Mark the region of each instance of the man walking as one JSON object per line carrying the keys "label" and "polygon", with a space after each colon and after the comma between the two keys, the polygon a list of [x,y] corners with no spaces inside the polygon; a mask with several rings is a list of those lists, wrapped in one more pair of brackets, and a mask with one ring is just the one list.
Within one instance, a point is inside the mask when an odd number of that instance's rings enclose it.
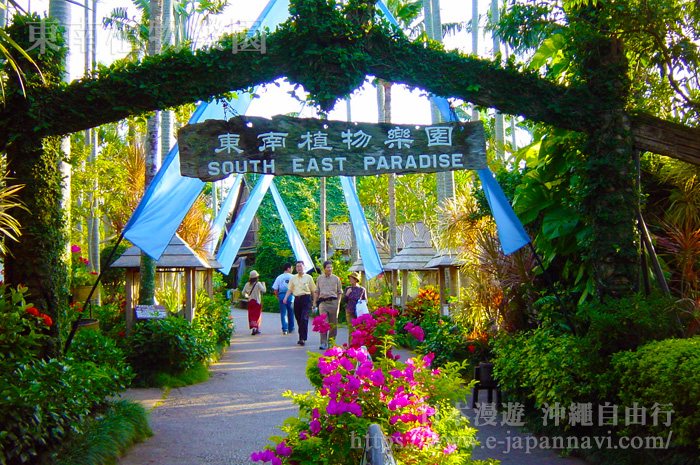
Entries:
{"label": "man walking", "polygon": [[296,261],[296,268],[297,274],[293,275],[289,282],[288,288],[282,303],[286,304],[289,300],[290,295],[294,295],[294,313],[296,318],[299,336],[298,345],[304,346],[307,340],[309,315],[312,307],[316,305],[316,285],[313,279],[310,275],[305,274],[305,267],[303,261]]}
{"label": "man walking", "polygon": [[333,265],[331,261],[325,261],[323,264],[323,274],[318,277],[317,280],[319,315],[327,315],[327,320],[331,327],[328,333],[321,333],[321,343],[319,349],[324,350],[328,348],[328,343],[329,339],[334,339],[337,335],[337,328],[340,299],[342,295],[342,288],[340,278],[333,274]]}
{"label": "man walking", "polygon": [[294,332],[294,315],[293,304],[294,298],[292,294],[286,303],[282,303],[287,293],[289,283],[292,276],[292,267],[291,263],[284,263],[282,273],[275,280],[272,287],[274,292],[278,299],[282,331],[284,335]]}

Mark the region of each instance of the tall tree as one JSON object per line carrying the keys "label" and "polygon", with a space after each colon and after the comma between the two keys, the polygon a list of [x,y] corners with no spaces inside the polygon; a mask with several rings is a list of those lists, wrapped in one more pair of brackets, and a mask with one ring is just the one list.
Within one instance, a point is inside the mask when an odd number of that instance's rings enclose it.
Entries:
{"label": "tall tree", "polygon": [[[147,119],[146,152],[146,163],[144,189],[148,188],[156,174],[160,164],[160,111],[156,111]],[[154,303],[155,295],[155,282],[156,264],[154,259],[142,252],[141,257],[140,272],[139,303],[143,305],[150,305]],[[147,52],[148,56],[155,56],[161,52],[162,44],[162,12],[163,0],[150,0],[149,33]]]}

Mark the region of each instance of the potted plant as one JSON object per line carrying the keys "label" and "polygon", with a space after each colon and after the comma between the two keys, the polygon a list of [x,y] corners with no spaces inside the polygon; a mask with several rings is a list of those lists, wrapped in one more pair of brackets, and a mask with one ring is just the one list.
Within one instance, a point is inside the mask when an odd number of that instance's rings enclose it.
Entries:
{"label": "potted plant", "polygon": [[74,302],[85,302],[89,295],[90,290],[96,281],[98,274],[90,269],[90,261],[81,255],[81,248],[76,245],[71,245],[71,267],[70,284],[71,294]]}

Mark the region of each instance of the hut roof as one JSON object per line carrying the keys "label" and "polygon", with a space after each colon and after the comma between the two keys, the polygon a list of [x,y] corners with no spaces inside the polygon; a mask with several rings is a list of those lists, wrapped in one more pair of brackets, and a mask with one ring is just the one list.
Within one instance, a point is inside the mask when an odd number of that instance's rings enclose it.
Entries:
{"label": "hut roof", "polygon": [[452,250],[443,250],[435,255],[426,265],[426,268],[434,268],[454,266],[460,266],[464,264],[464,260],[459,259],[456,251]]}
{"label": "hut roof", "polygon": [[385,270],[400,270],[417,271],[426,269],[426,264],[436,255],[436,251],[425,239],[417,238],[410,242],[407,246],[396,255],[384,266]]}
{"label": "hut roof", "polygon": [[[363,263],[362,258],[359,258],[349,267],[348,271],[359,271],[364,272],[364,267]],[[389,252],[379,247],[378,252],[380,260],[383,266],[390,260],[390,256]]]}
{"label": "hut roof", "polygon": [[[175,234],[166,248],[163,254],[156,263],[156,268],[221,268],[222,266],[212,255],[206,252],[204,257],[198,254],[176,234]],[[122,268],[136,268],[140,266],[140,260],[141,250],[137,246],[133,246],[128,249],[116,260],[109,267]]]}

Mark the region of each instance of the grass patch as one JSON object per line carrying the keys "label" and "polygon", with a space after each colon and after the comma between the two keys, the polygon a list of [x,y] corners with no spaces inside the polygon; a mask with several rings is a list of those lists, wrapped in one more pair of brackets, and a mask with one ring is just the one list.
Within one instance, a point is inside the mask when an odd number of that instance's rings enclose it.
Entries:
{"label": "grass patch", "polygon": [[166,391],[170,389],[183,387],[207,381],[209,377],[208,365],[217,362],[225,353],[228,347],[224,346],[217,346],[215,353],[211,355],[207,361],[198,363],[191,369],[178,373],[156,372],[141,376],[141,380],[133,384],[134,387],[152,387],[162,389]]}
{"label": "grass patch", "polygon": [[206,363],[199,363],[191,369],[175,374],[163,373],[158,373],[154,374],[149,385],[163,389],[181,388],[190,385],[204,382],[208,380],[209,374]]}
{"label": "grass patch", "polygon": [[147,438],[152,435],[148,423],[146,410],[139,404],[123,400],[112,402],[105,412],[101,415],[91,419],[81,428],[81,433],[73,433],[63,445],[56,458],[52,463],[56,465],[112,465],[130,446]]}

